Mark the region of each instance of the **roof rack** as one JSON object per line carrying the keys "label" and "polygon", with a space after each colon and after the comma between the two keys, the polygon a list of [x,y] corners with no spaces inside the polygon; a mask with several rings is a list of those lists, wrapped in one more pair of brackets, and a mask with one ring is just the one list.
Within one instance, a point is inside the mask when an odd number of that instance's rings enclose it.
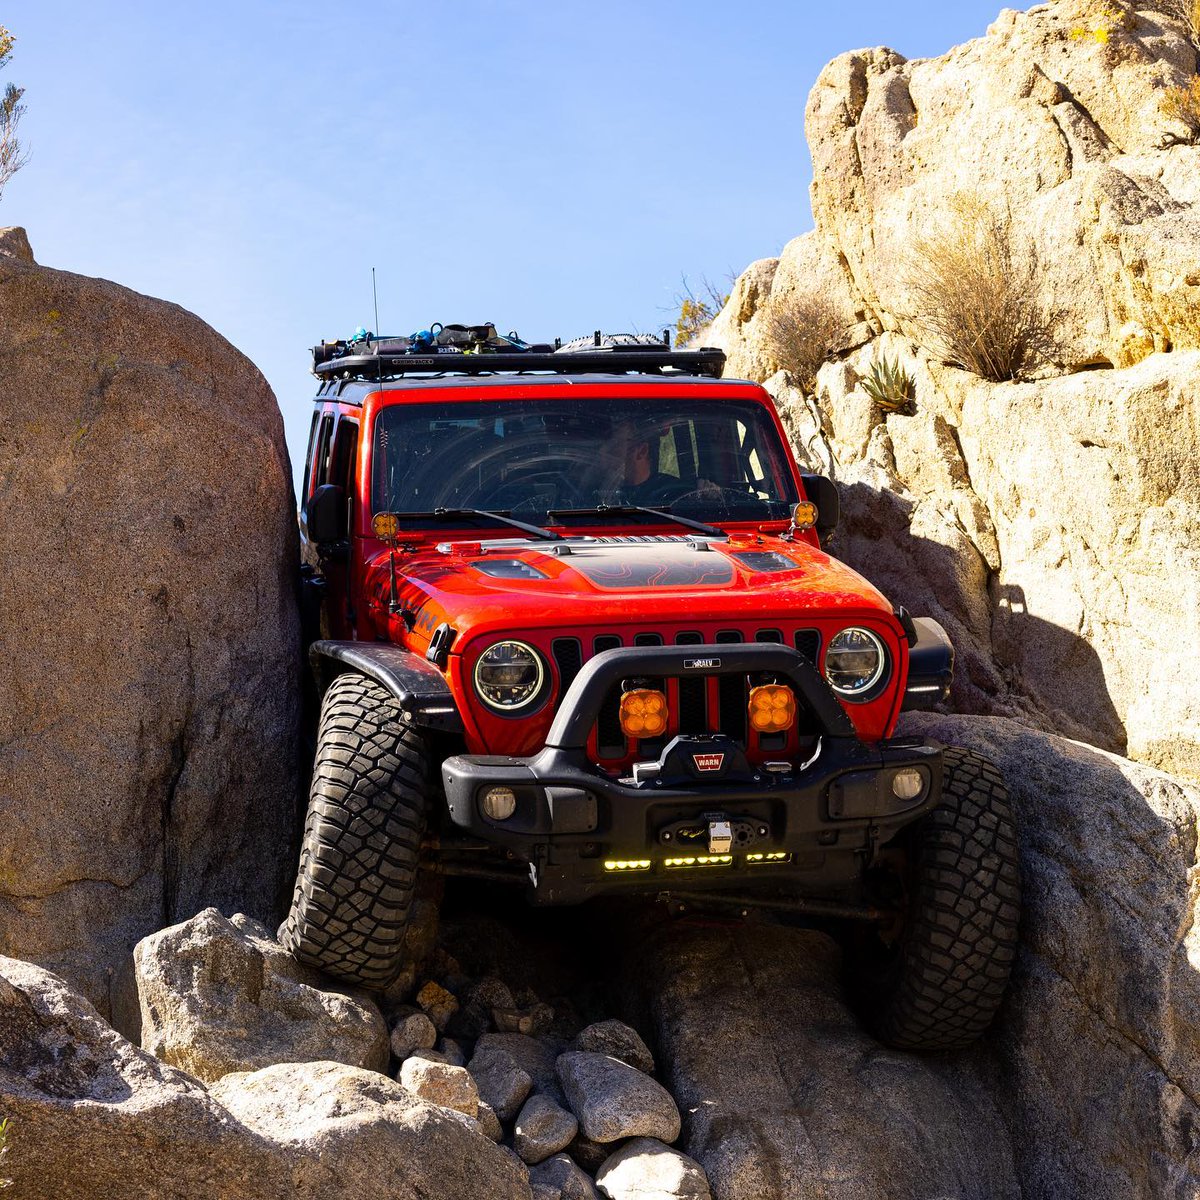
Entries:
{"label": "roof rack", "polygon": [[324,342],[313,348],[313,373],[321,379],[351,379],[384,380],[410,375],[471,375],[542,372],[564,375],[630,373],[721,377],[726,357],[722,349],[709,347],[693,350],[673,350],[669,345],[647,338],[635,341],[627,335],[603,336],[598,332],[590,339],[579,339],[566,345],[533,345],[526,349],[465,352],[456,348],[413,344],[408,338],[365,336],[349,341]]}

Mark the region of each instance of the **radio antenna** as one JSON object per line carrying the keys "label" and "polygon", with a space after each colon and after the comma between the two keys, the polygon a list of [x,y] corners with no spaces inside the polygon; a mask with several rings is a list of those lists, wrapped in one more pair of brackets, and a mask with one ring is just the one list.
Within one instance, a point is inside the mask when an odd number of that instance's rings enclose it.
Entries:
{"label": "radio antenna", "polygon": [[380,331],[378,311],[378,304],[376,280],[376,269],[373,265],[371,269],[374,312],[376,331],[376,337],[381,336]]}

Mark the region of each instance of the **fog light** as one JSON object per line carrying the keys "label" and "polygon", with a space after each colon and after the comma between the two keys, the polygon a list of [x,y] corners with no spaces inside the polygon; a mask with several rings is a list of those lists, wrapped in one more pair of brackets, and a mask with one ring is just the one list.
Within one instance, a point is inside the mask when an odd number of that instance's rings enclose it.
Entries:
{"label": "fog light", "polygon": [[485,815],[492,820],[505,820],[512,816],[515,811],[517,799],[514,791],[508,787],[497,786],[487,789],[482,796],[482,808]]}
{"label": "fog light", "polygon": [[752,688],[749,697],[749,717],[752,727],[760,732],[782,732],[790,728],[795,721],[796,711],[796,703],[790,688],[780,685],[766,685]]}
{"label": "fog light", "polygon": [[633,738],[652,738],[664,734],[667,724],[667,701],[664,693],[650,689],[637,689],[623,693],[620,703],[620,725],[626,736]]}
{"label": "fog light", "polygon": [[891,784],[893,792],[900,800],[915,800],[923,792],[925,785],[925,781],[921,772],[914,768],[908,768],[897,771],[893,776]]}

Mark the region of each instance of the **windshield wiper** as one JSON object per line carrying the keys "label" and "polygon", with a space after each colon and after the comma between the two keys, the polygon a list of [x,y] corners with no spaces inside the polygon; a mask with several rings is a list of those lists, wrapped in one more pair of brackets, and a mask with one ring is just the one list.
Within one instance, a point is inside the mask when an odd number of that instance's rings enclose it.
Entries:
{"label": "windshield wiper", "polygon": [[547,518],[561,517],[610,516],[626,516],[638,514],[645,514],[714,536],[725,537],[724,531],[709,525],[672,513],[669,508],[659,509],[644,506],[623,504],[619,505],[600,504],[593,508],[577,509],[552,509],[547,512]]}
{"label": "windshield wiper", "polygon": [[438,520],[449,520],[467,517],[483,517],[505,524],[542,540],[562,540],[561,535],[545,528],[523,522],[501,513],[491,511],[465,508],[451,508],[439,507],[429,514],[402,514],[407,518],[429,516]]}

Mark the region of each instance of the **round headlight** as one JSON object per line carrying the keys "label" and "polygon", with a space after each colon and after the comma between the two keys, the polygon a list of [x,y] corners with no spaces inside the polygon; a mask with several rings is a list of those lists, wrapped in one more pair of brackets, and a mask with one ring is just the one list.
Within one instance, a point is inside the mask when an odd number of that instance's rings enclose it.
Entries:
{"label": "round headlight", "polygon": [[825,657],[825,675],[836,692],[847,697],[862,696],[869,692],[884,674],[887,662],[884,646],[878,636],[864,628],[852,627],[843,630],[831,639]]}
{"label": "round headlight", "polygon": [[483,702],[494,711],[501,713],[512,713],[528,707],[542,697],[546,673],[541,657],[533,648],[519,641],[501,641],[486,649],[476,664],[474,675],[476,689]]}

